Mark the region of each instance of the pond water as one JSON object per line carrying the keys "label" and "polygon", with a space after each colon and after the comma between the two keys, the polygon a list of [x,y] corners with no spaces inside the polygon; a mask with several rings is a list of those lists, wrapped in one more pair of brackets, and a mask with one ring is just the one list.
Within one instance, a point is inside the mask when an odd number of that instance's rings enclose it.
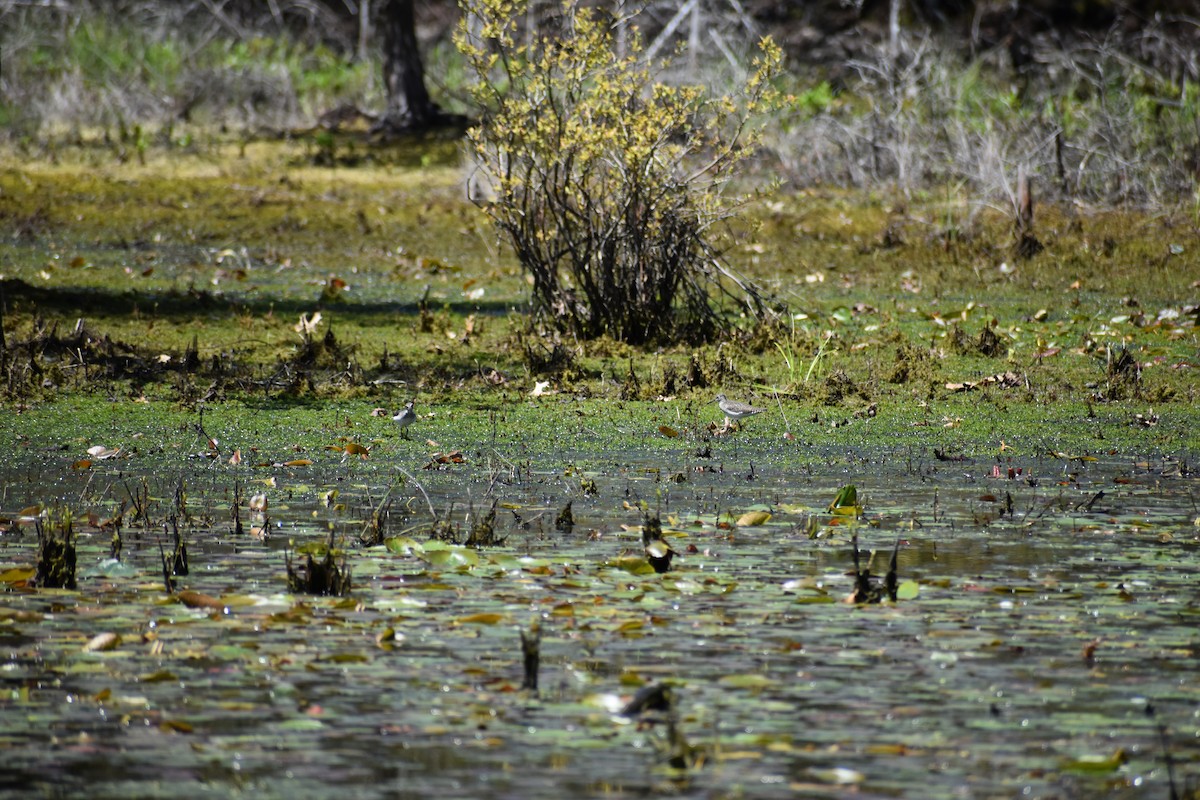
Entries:
{"label": "pond water", "polygon": [[[63,460],[19,456],[6,467],[0,550],[1,791],[37,796],[142,797],[376,797],[916,797],[1167,798],[1170,771],[1180,792],[1200,785],[1199,479],[1187,454],[1078,459],[1050,455],[1009,461],[946,461],[910,451],[822,452],[811,466],[794,467],[738,432],[700,456],[691,445],[651,453],[616,451],[548,471],[484,448],[431,468],[337,458],[233,474],[223,458],[164,470],[149,457],[64,469]],[[109,559],[112,533],[77,517],[78,589],[32,589],[26,581],[38,547],[33,523],[17,519],[26,504],[85,506],[84,497],[111,516],[126,501],[120,561]],[[288,594],[286,553],[328,538],[331,525],[352,573],[353,591],[346,599]],[[897,539],[899,580],[915,582],[897,603],[851,606],[853,533],[873,574],[882,575]],[[466,533],[494,500],[502,545],[476,549],[428,540],[430,505]],[[160,550],[165,526],[177,525],[189,552],[188,603],[164,592]],[[664,575],[643,569],[639,502],[658,512],[676,558]],[[655,681],[672,686],[673,711],[631,720],[614,713],[638,689]],[[230,514],[236,480],[246,529],[253,523],[249,497],[260,490],[269,495],[269,537],[236,536]],[[520,631],[540,627],[539,693],[524,692]],[[824,508],[847,482],[855,484],[867,507],[861,520],[830,515]],[[383,546],[361,547],[356,536],[387,495]],[[148,525],[134,521],[129,498],[146,489]],[[764,524],[738,527],[736,519],[754,509],[771,514]],[[559,531],[553,521],[570,499],[576,525]]]}

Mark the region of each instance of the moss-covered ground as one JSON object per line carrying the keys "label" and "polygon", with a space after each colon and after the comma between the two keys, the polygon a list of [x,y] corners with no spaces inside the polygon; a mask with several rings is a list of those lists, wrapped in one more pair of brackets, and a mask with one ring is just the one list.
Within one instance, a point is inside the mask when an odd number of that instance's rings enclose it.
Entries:
{"label": "moss-covered ground", "polygon": [[608,448],[663,425],[702,438],[720,417],[710,400],[719,391],[769,408],[750,436],[790,442],[890,446],[900,442],[979,455],[1019,450],[1090,452],[1192,451],[1196,448],[1200,235],[1193,220],[1181,213],[1039,208],[1034,231],[1045,249],[1028,259],[1017,258],[1006,217],[956,196],[913,198],[814,191],[764,197],[725,242],[731,263],[773,291],[785,305],[770,324],[745,324],[739,338],[705,347],[635,350],[612,341],[570,342],[531,328],[525,313],[529,291],[516,261],[463,191],[464,173],[451,142],[370,154],[349,166],[317,167],[311,143],[216,144],[200,153],[151,152],[143,163],[121,162],[102,149],[65,150],[46,163],[10,163],[0,175],[0,273],[3,277],[6,403],[42,411],[5,426],[30,432],[56,407],[68,408],[146,403],[166,415],[220,406],[295,407],[332,419],[335,410],[394,408],[410,397],[478,440],[490,435],[488,409],[514,414],[521,437],[534,441],[575,413],[593,416],[598,439]]}

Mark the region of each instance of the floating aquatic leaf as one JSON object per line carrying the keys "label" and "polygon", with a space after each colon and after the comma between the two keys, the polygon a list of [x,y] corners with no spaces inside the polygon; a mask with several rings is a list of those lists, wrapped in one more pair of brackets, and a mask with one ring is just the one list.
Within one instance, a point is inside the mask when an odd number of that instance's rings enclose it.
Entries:
{"label": "floating aquatic leaf", "polygon": [[115,558],[107,558],[79,571],[80,577],[125,577],[138,574],[139,570],[132,565]]}
{"label": "floating aquatic leaf", "polygon": [[194,732],[193,726],[188,722],[181,720],[164,720],[158,724],[160,729],[166,732],[189,734]]}
{"label": "floating aquatic leaf", "polygon": [[898,600],[910,600],[916,598],[919,593],[919,584],[913,580],[906,580],[898,585],[896,595]]}
{"label": "floating aquatic leaf", "polygon": [[665,424],[664,425],[660,425],[658,429],[661,434],[668,438],[676,438],[679,436],[679,432],[675,429]]}
{"label": "floating aquatic leaf", "polygon": [[583,706],[602,710],[610,714],[619,714],[628,701],[628,697],[623,697],[615,693],[607,692],[609,693],[599,693],[586,695],[579,701]]}
{"label": "floating aquatic leaf", "polygon": [[32,567],[27,568],[17,567],[13,567],[0,572],[0,583],[12,585],[23,583],[33,578],[36,573],[36,569]]}
{"label": "floating aquatic leaf", "polygon": [[757,673],[746,673],[744,674],[738,674],[722,676],[719,680],[720,685],[732,688],[760,690],[776,685],[776,681],[764,675]]}
{"label": "floating aquatic leaf", "polygon": [[311,716],[286,720],[272,727],[280,733],[295,732],[305,733],[322,731],[327,727],[324,722]]}
{"label": "floating aquatic leaf", "polygon": [[[323,557],[330,550],[327,538],[320,540],[309,541],[299,544],[295,549],[296,553],[302,555],[311,555],[315,557]],[[335,555],[340,555],[339,551],[335,547]]]}
{"label": "floating aquatic leaf", "polygon": [[705,586],[697,581],[685,578],[677,578],[673,580],[664,580],[663,584],[665,588],[669,588],[686,595],[694,595],[705,591]]}
{"label": "floating aquatic leaf", "polygon": [[1067,771],[1079,773],[1105,773],[1117,770],[1128,761],[1128,756],[1123,748],[1119,748],[1110,754],[1086,754],[1062,763],[1062,768]]}
{"label": "floating aquatic leaf", "polygon": [[492,612],[482,612],[457,618],[453,622],[460,625],[465,624],[490,625],[494,625],[507,619],[506,615]]}
{"label": "floating aquatic leaf", "polygon": [[102,632],[92,637],[84,646],[84,650],[90,652],[111,651],[120,645],[122,640],[120,635],[112,632]]}
{"label": "floating aquatic leaf", "polygon": [[848,768],[837,767],[826,769],[815,768],[807,770],[807,774],[815,779],[825,783],[841,785],[850,785],[862,783],[866,780],[866,776],[861,772]]}
{"label": "floating aquatic leaf", "polygon": [[751,511],[743,514],[736,520],[736,527],[751,527],[763,525],[773,517],[770,513],[762,511]]}
{"label": "floating aquatic leaf", "polygon": [[408,537],[387,537],[383,542],[386,549],[391,552],[403,555],[413,555],[420,556],[425,552],[425,547],[420,543],[415,540]]}
{"label": "floating aquatic leaf", "polygon": [[260,597],[242,594],[224,594],[219,598],[224,608],[237,608],[252,607],[260,605],[262,601]]}
{"label": "floating aquatic leaf", "polygon": [[479,555],[474,549],[457,545],[451,545],[438,541],[430,541],[425,544],[422,552],[413,552],[420,558],[435,566],[443,568],[452,568],[462,566],[473,566],[479,564]]}
{"label": "floating aquatic leaf", "polygon": [[636,575],[655,574],[654,569],[645,557],[632,555],[622,555],[606,563],[606,566],[611,566]]}
{"label": "floating aquatic leaf", "polygon": [[184,590],[179,592],[175,596],[179,602],[190,608],[203,608],[220,610],[224,610],[225,604],[219,599],[213,596],[190,590]]}
{"label": "floating aquatic leaf", "polygon": [[375,641],[378,646],[384,649],[391,649],[395,645],[405,640],[404,634],[397,632],[393,627],[389,626],[376,635]]}
{"label": "floating aquatic leaf", "polygon": [[822,580],[818,577],[812,576],[802,578],[786,580],[782,585],[783,592],[796,592],[806,590],[824,592]]}
{"label": "floating aquatic leaf", "polygon": [[207,655],[224,662],[250,661],[257,656],[257,650],[249,646],[222,644],[215,644],[208,650]]}
{"label": "floating aquatic leaf", "polygon": [[646,555],[651,558],[666,558],[668,554],[674,552],[670,546],[662,539],[656,539],[646,544],[645,549]]}

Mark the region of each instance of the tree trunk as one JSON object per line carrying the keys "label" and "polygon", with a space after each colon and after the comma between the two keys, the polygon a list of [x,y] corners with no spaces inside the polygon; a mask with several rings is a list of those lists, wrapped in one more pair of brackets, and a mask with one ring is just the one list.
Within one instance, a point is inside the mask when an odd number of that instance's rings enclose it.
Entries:
{"label": "tree trunk", "polygon": [[432,127],[454,123],[456,119],[453,115],[447,115],[431,100],[425,84],[423,65],[418,47],[413,0],[384,0],[380,8],[379,28],[382,35],[383,69],[388,98],[387,111],[377,127],[393,132],[426,130]]}

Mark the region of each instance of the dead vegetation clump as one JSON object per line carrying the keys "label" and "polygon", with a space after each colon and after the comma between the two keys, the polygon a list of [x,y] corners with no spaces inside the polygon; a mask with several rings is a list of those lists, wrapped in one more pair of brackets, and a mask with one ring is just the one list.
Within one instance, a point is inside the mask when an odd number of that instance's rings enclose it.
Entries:
{"label": "dead vegetation clump", "polygon": [[307,330],[301,333],[301,341],[291,358],[287,361],[288,365],[297,370],[308,371],[319,369],[342,369],[350,362],[356,348],[352,345],[344,346],[338,341],[332,327],[328,327],[324,335],[319,339]]}
{"label": "dead vegetation clump", "polygon": [[1124,400],[1130,397],[1139,398],[1142,394],[1143,387],[1141,366],[1135,357],[1128,348],[1122,348],[1114,353],[1112,350],[1106,351],[1105,382],[1099,399],[1110,401]]}
{"label": "dead vegetation clump", "polygon": [[158,379],[165,373],[182,366],[151,355],[142,348],[94,333],[81,317],[68,332],[61,332],[58,322],[39,318],[34,321],[30,335],[24,339],[4,340],[0,353],[0,373],[5,393],[12,397],[32,397],[43,391],[56,389],[72,383],[83,387],[99,381],[129,380],[140,383]]}
{"label": "dead vegetation clump", "polygon": [[498,535],[496,531],[496,510],[498,501],[493,500],[490,509],[471,526],[471,530],[464,544],[470,547],[488,547],[502,545],[507,537]]}
{"label": "dead vegetation clump", "polygon": [[[218,355],[209,359],[201,358],[198,337],[194,336],[182,353],[166,351],[151,344],[136,344],[112,338],[110,334],[97,332],[82,316],[65,331],[59,320],[48,320],[40,316],[33,319],[27,335],[22,337],[0,334],[0,393],[12,399],[32,399],[57,390],[105,391],[115,393],[119,384],[127,384],[134,395],[146,384],[172,384],[179,398],[187,405],[216,398],[224,392],[227,381],[252,386],[247,369]],[[21,295],[22,281],[12,280],[0,289],[0,298],[13,294]],[[0,301],[0,333],[4,326],[3,303]],[[196,380],[210,379],[207,388]]]}
{"label": "dead vegetation clump", "polygon": [[849,604],[877,604],[887,600],[893,603],[898,601],[898,577],[897,562],[900,540],[897,538],[890,557],[888,570],[881,584],[870,572],[871,558],[864,567],[861,558],[861,552],[858,545],[858,536],[856,532],[852,537],[852,551],[855,579],[855,589],[847,599]]}
{"label": "dead vegetation clump", "polygon": [[516,342],[521,352],[524,363],[531,375],[560,377],[568,381],[584,372],[579,366],[579,350],[568,347],[557,333],[544,336],[535,335],[531,332],[523,333],[518,332]]}
{"label": "dead vegetation clump", "polygon": [[634,362],[631,356],[628,363],[628,369],[620,387],[619,394],[620,399],[628,401],[642,399],[642,391],[641,382],[634,368]]}
{"label": "dead vegetation clump", "polygon": [[839,369],[831,373],[822,384],[823,396],[822,401],[825,405],[832,406],[841,404],[848,398],[856,397],[869,402],[870,398],[869,394],[854,381],[848,373],[843,370]]}
{"label": "dead vegetation clump", "polygon": [[703,389],[708,387],[712,383],[697,353],[692,353],[689,362],[685,380],[688,387],[695,389]]}
{"label": "dead vegetation clump", "polygon": [[981,330],[978,336],[973,338],[956,322],[951,329],[949,337],[952,350],[961,355],[980,355],[990,358],[1002,356],[1008,351],[1004,342],[996,332],[994,323],[986,324]]}
{"label": "dead vegetation clump", "polygon": [[927,382],[934,380],[936,365],[929,348],[919,347],[906,342],[896,346],[894,361],[891,373],[887,377],[888,382],[894,384],[905,384],[916,381]]}
{"label": "dead vegetation clump", "polygon": [[351,590],[351,572],[342,553],[340,563],[335,555],[334,536],[332,531],[319,559],[315,559],[312,552],[305,553],[305,564],[293,567],[290,549],[286,555],[287,581],[289,591],[294,593],[324,596],[347,596]]}
{"label": "dead vegetation clump", "polygon": [[174,576],[188,576],[189,568],[187,548],[178,529],[176,517],[172,517],[170,521],[174,529],[174,544],[170,553],[166,552],[161,540],[159,544],[160,556],[164,586],[168,593],[173,593],[175,589]]}
{"label": "dead vegetation clump", "polygon": [[364,547],[372,547],[382,544],[386,537],[386,532],[391,523],[393,501],[390,490],[380,503],[371,510],[358,537],[360,544]]}

